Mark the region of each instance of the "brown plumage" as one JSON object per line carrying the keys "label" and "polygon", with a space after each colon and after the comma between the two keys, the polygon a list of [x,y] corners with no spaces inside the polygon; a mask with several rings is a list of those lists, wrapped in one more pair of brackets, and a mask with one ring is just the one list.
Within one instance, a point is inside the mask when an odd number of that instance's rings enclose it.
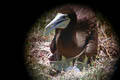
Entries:
{"label": "brown plumage", "polygon": [[58,8],[57,12],[60,13],[64,14],[68,14],[67,18],[68,17],[70,18],[70,22],[65,29],[57,28],[56,27],[54,39],[52,41],[50,47],[51,52],[55,55],[57,54],[58,55],[62,55],[66,57],[67,58],[71,58],[76,56],[85,48],[86,48],[84,53],[81,57],[80,55],[80,59],[83,59],[85,54],[86,55],[88,56],[86,57],[90,57],[89,58],[96,55],[97,51],[98,38],[97,31],[96,22],[96,18],[94,13],[91,9],[84,6],[76,6],[72,5],[69,5],[65,6]]}

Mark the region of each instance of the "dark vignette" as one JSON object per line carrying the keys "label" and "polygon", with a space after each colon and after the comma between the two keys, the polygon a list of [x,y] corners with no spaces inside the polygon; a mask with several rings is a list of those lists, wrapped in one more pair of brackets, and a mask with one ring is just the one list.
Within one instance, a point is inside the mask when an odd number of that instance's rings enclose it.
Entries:
{"label": "dark vignette", "polygon": [[[13,27],[14,31],[15,31],[13,35],[15,42],[14,40],[16,46],[15,47],[15,53],[13,57],[13,62],[11,63],[15,63],[14,64],[12,68],[12,71],[11,71],[13,75],[12,76],[13,79],[18,80],[18,79],[23,80],[32,80],[32,79],[29,75],[28,77],[28,73],[24,64],[24,46],[27,32],[28,32],[34,23],[40,16],[41,15],[46,11],[52,8],[62,4],[68,3],[68,0],[63,0],[65,1],[60,0],[60,3],[59,1],[55,1],[57,2],[50,0],[52,1],[46,2],[47,1],[35,3],[33,2],[29,3],[25,3],[21,2],[21,4],[16,4],[17,9],[16,12],[15,17],[16,15],[17,20],[17,22],[15,18],[15,22],[17,23],[17,27]],[[84,4],[91,6],[95,11],[100,11],[110,22],[114,26],[113,28],[116,32],[118,36],[119,34],[119,25],[120,23],[118,22],[119,20],[118,6],[117,2],[94,1],[79,1],[69,0],[69,3]],[[115,78],[120,78],[116,75],[118,75],[120,70],[119,69],[120,65],[119,67],[119,60],[116,65],[116,70],[113,77],[112,76],[112,80],[115,80]]]}

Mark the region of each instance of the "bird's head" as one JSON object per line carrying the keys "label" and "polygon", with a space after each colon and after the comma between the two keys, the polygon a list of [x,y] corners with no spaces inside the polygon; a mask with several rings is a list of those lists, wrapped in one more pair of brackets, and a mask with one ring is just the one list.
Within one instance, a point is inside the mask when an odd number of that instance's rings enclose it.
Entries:
{"label": "bird's head", "polygon": [[48,33],[53,30],[56,29],[63,29],[67,28],[67,26],[71,23],[75,23],[77,19],[76,20],[76,15],[74,11],[70,8],[68,7],[63,7],[65,8],[61,8],[56,11],[58,12],[55,18],[45,27],[46,31],[46,33]]}

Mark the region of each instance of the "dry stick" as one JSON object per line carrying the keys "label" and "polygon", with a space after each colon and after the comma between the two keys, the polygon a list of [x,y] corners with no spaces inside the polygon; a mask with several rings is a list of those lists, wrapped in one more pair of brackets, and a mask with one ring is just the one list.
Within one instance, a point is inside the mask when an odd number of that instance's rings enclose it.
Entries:
{"label": "dry stick", "polygon": [[104,47],[106,46],[103,46],[106,51],[107,54],[111,60],[112,60],[112,59],[108,51],[109,50]]}
{"label": "dry stick", "polygon": [[[107,49],[106,50],[105,46],[103,46],[105,49],[107,54],[112,61],[112,58],[109,53]],[[102,27],[101,26],[101,30],[103,34],[105,37],[106,39],[107,37],[107,36],[104,32]],[[108,44],[107,41],[106,43]]]}
{"label": "dry stick", "polygon": [[102,44],[107,41],[111,39],[112,38],[106,38],[105,40],[101,41],[100,40],[100,44]]}

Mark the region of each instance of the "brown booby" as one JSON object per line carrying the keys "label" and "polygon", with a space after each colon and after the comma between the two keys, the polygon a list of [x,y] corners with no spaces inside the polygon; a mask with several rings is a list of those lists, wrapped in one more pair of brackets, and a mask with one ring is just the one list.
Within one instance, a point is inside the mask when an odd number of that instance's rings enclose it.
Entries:
{"label": "brown booby", "polygon": [[65,6],[58,8],[57,12],[58,12],[56,16],[45,28],[47,31],[46,33],[48,33],[54,29],[55,29],[55,35],[51,43],[50,48],[50,49],[53,54],[57,52],[57,54],[61,55],[67,58],[71,58],[76,56],[80,54],[83,50],[84,49],[85,49],[84,53],[79,57],[80,61],[82,58],[83,60],[85,55],[89,58],[96,55],[97,53],[97,49],[98,39],[96,23],[96,18],[95,14],[90,8],[83,6],[74,6],[68,5],[70,6]]}

